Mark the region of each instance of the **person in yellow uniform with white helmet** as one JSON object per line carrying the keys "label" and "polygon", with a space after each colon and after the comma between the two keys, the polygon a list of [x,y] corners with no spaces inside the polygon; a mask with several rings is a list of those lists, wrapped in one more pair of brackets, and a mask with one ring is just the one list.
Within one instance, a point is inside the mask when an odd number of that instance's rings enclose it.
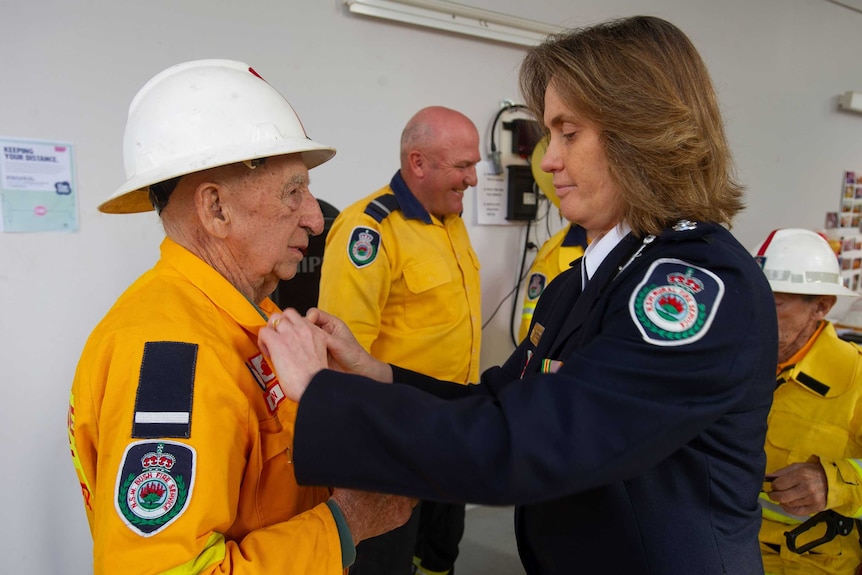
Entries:
{"label": "person in yellow uniform with white helmet", "polygon": [[857,574],[862,562],[861,532],[857,520],[862,518],[862,350],[856,345],[839,338],[831,322],[824,319],[839,298],[855,298],[859,295],[842,285],[836,255],[823,236],[806,229],[781,229],[772,232],[754,253],[761,263],[775,296],[779,333],[777,378],[766,438],[766,478],[760,500],[763,518],[759,541],[767,575]]}
{"label": "person in yellow uniform with white helmet", "polygon": [[[562,272],[570,268],[572,263],[582,256],[588,244],[588,232],[578,224],[568,223],[545,241],[539,249],[528,273],[518,336],[519,342],[527,336],[538,300],[548,283]],[[552,174],[541,170],[540,163],[547,149],[547,136],[535,146],[530,162],[533,176],[536,183],[545,196],[559,209],[560,202],[554,187]]]}
{"label": "person in yellow uniform with white helmet", "polygon": [[258,349],[257,333],[278,308],[268,297],[279,280],[292,278],[311,236],[322,232],[323,216],[308,187],[308,170],[330,159],[336,150],[309,139],[290,104],[248,65],[230,60],[202,60],[175,65],[152,78],[132,101],[123,142],[127,181],[98,209],[107,213],[158,212],[166,234],[158,263],[124,292],[87,340],[72,384],[68,422],[69,442],[94,543],[95,574],[290,574],[339,575],[352,562],[357,542],[402,524],[407,519],[416,500],[351,490],[298,486],[293,473],[292,448],[296,404],[286,399],[278,379]]}

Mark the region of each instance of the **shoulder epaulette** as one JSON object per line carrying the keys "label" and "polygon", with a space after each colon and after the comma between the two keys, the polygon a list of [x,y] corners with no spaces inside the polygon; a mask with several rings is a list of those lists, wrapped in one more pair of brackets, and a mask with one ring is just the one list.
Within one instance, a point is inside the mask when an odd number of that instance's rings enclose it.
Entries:
{"label": "shoulder epaulette", "polygon": [[191,343],[167,341],[145,342],[143,357],[141,364],[137,389],[132,434],[132,438],[157,438],[161,437],[182,438],[190,438],[190,429],[198,345]]}
{"label": "shoulder epaulette", "polygon": [[401,208],[395,195],[391,193],[386,193],[371,200],[363,212],[372,217],[379,223],[383,221],[388,215]]}
{"label": "shoulder epaulette", "polygon": [[805,373],[801,372],[797,374],[796,379],[799,383],[818,394],[825,397],[829,391],[830,387]]}

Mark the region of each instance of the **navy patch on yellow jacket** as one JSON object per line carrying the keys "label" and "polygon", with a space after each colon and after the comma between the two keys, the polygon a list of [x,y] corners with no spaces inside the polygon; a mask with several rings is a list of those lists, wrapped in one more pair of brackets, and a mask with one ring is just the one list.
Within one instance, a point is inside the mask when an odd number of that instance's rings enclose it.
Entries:
{"label": "navy patch on yellow jacket", "polygon": [[545,274],[536,272],[531,275],[528,283],[527,294],[527,298],[530,300],[536,300],[544,290],[547,281],[547,277]]}
{"label": "navy patch on yellow jacket", "polygon": [[145,343],[138,384],[132,430],[132,438],[148,438],[169,437],[190,438],[194,382],[198,348],[197,344],[182,342],[164,341],[152,342]]}
{"label": "navy patch on yellow jacket", "polygon": [[352,232],[348,246],[348,255],[350,260],[358,269],[366,266],[373,262],[378,253],[380,245],[380,235],[378,231],[364,226],[357,226]]}

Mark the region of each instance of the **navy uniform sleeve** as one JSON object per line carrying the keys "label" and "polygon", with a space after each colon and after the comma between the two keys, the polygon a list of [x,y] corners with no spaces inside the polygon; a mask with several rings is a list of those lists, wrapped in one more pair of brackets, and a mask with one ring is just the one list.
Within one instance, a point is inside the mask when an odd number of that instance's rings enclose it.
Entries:
{"label": "navy uniform sleeve", "polygon": [[[637,298],[655,295],[652,282],[676,268],[652,267],[662,251],[634,262],[608,287],[609,293],[590,313],[590,321],[599,322],[585,344],[557,357],[556,373],[515,373],[534,349],[526,339],[505,365],[483,374],[485,392],[458,399],[443,399],[409,386],[379,384],[353,376],[326,371],[316,375],[301,400],[296,426],[295,457],[297,476],[301,482],[361,488],[440,500],[498,504],[527,504],[559,497],[639,475],[687,444],[708,444],[710,453],[731,463],[722,473],[743,469],[754,478],[762,461],[762,441],[773,381],[776,343],[774,303],[762,273],[741,246],[700,244],[690,249],[674,245],[669,252],[674,258],[717,277],[724,291],[707,324],[686,335],[687,341],[673,345],[674,329],[649,328],[643,301]],[[569,313],[546,304],[543,314]],[[716,302],[705,297],[693,302],[708,307]]]}

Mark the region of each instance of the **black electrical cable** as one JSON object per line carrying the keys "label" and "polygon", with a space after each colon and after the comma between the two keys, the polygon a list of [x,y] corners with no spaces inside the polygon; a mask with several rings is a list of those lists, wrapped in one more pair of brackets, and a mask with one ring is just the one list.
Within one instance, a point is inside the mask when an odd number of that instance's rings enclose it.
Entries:
{"label": "black electrical cable", "polygon": [[495,174],[499,174],[503,172],[501,160],[501,151],[497,150],[495,139],[496,126],[504,112],[520,109],[529,110],[527,106],[523,104],[506,104],[498,111],[493,120],[491,125],[490,142],[490,158],[495,170]]}
{"label": "black electrical cable", "polygon": [[[482,326],[483,331],[487,327],[499,311],[503,304],[511,297],[520,293],[520,289],[523,281],[527,275],[524,270],[528,250],[537,249],[537,245],[530,241],[530,227],[531,223],[529,220],[525,233],[525,240],[519,272],[517,276],[515,285],[501,300]],[[510,338],[516,348],[518,344],[514,328],[518,302],[517,296],[513,302],[513,306],[510,318]],[[544,219],[549,237],[551,235],[549,226],[550,206],[551,202],[544,196],[540,196],[541,199],[548,200],[546,208],[543,217],[537,218],[537,222]]]}
{"label": "black electrical cable", "polygon": [[[515,285],[500,301],[494,310],[484,323],[482,326],[483,331],[485,327],[487,327],[499,311],[502,306],[512,295],[517,293],[520,289],[521,283],[524,278],[523,270],[526,253],[530,248],[535,249],[536,246],[529,241],[529,232],[526,236],[525,246],[522,258],[521,267]],[[510,335],[513,341],[515,339],[514,335],[510,331]],[[513,304],[517,305],[517,298]],[[511,321],[515,321],[513,317]]]}
{"label": "black electrical cable", "polygon": [[[508,298],[514,296],[510,320],[510,338],[514,346],[518,346],[514,323],[519,302],[517,296],[519,294],[522,283],[525,277],[524,267],[526,262],[527,253],[530,249],[534,249],[538,247],[530,241],[530,234],[531,220],[527,220],[524,246],[520,266],[515,285],[512,290],[503,297],[489,317],[482,326],[483,330],[494,318]],[[502,174],[501,152],[497,150],[495,138],[497,124],[504,113],[514,110],[521,109],[529,111],[528,106],[521,104],[507,103],[497,112],[492,122],[490,130],[490,159],[494,167],[495,174]]]}
{"label": "black electrical cable", "polygon": [[[547,200],[546,209],[545,215],[543,217],[545,224],[545,230],[548,237],[552,236],[554,232],[552,232],[550,225],[550,216],[553,203],[550,200],[550,199],[543,195],[542,197]],[[558,223],[563,224],[563,218],[562,214],[558,211],[560,222]]]}
{"label": "black electrical cable", "polygon": [[505,295],[500,301],[490,316],[485,322],[482,326],[483,331],[487,327],[496,315],[502,306],[508,298],[512,296],[515,291],[516,287]]}

